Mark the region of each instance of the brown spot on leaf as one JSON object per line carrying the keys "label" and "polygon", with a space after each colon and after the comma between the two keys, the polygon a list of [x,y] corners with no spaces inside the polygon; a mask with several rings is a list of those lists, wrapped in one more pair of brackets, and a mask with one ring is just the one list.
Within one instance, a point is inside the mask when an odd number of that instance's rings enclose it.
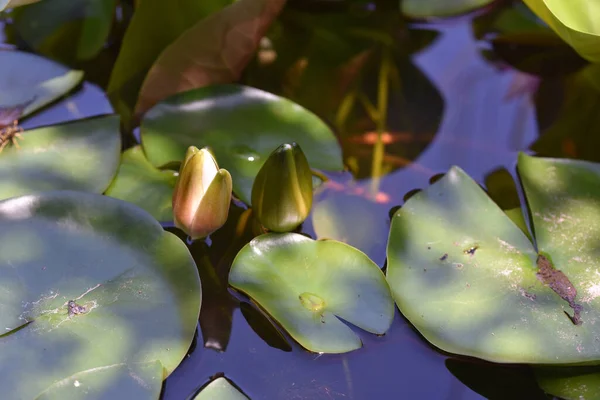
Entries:
{"label": "brown spot on leaf", "polygon": [[565,313],[574,325],[582,325],[580,314],[582,307],[580,304],[574,303],[577,295],[577,290],[566,275],[561,271],[554,268],[551,261],[545,256],[540,254],[537,259],[538,272],[536,274],[536,278],[549,287],[564,300],[567,301],[574,312],[573,317],[566,312]]}
{"label": "brown spot on leaf", "polygon": [[446,253],[441,257],[440,258],[439,260],[441,261],[445,261],[448,257],[448,254]]}
{"label": "brown spot on leaf", "polygon": [[479,247],[478,245],[474,245],[469,248],[464,250],[464,254],[470,255],[472,256],[474,255],[476,251]]}

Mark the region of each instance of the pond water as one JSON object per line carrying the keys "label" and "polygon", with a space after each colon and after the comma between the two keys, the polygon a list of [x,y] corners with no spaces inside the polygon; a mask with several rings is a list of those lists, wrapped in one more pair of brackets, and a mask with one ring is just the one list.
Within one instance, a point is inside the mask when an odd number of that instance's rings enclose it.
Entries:
{"label": "pond water", "polygon": [[[320,355],[306,352],[293,343],[289,348],[264,333],[269,343],[256,333],[257,326],[270,330],[261,316],[247,309],[243,313],[238,299],[223,288],[223,276],[216,283],[203,278],[204,296],[202,314],[204,334],[199,326],[195,345],[178,369],[166,380],[163,393],[164,400],[187,399],[212,376],[221,372],[253,399],[415,399],[546,398],[527,368],[514,366],[496,366],[478,361],[454,358],[435,349],[427,343],[397,311],[392,327],[386,335],[379,338],[356,329],[364,344],[362,349],[344,355]],[[318,194],[316,204],[332,204],[343,211],[344,226],[354,231],[349,240],[383,268],[391,208],[402,204],[406,194],[415,189],[426,187],[434,175],[444,172],[456,164],[483,185],[491,173],[504,168],[514,176],[517,153],[528,149],[538,136],[535,107],[524,75],[516,70],[496,67],[481,56],[482,44],[474,39],[469,18],[463,18],[426,27],[441,31],[434,43],[410,57],[413,62],[437,88],[444,102],[443,116],[436,133],[412,162],[384,176],[379,183],[380,201],[372,201],[364,197],[373,183],[368,179],[354,180],[349,173],[333,174]],[[88,82],[80,90],[48,109],[35,114],[22,125],[26,128],[112,112],[101,88]],[[302,229],[315,238],[314,210]],[[208,251],[205,246],[192,247],[196,260]],[[249,315],[254,317],[254,330],[246,320]],[[368,215],[368,223],[362,223],[361,215]]]}

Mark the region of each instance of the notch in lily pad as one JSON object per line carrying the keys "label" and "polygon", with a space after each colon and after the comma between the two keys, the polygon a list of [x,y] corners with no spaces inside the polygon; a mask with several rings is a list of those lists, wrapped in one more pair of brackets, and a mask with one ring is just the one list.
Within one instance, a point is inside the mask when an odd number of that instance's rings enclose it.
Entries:
{"label": "notch in lily pad", "polygon": [[310,351],[322,353],[342,353],[358,349],[362,346],[361,340],[342,319],[368,332],[383,335],[390,327],[394,314],[393,300],[384,276],[379,267],[362,252],[346,244],[332,240],[313,240],[297,233],[269,233],[255,238],[240,251],[233,262],[228,281],[232,287],[248,295],[274,319],[302,346]]}
{"label": "notch in lily pad", "polygon": [[[529,238],[485,193],[464,171],[457,167],[451,168],[444,178],[409,199],[393,218],[388,245],[388,263],[387,278],[399,309],[428,341],[445,351],[497,362],[538,364],[563,364],[596,363],[600,360],[600,344],[594,326],[600,317],[600,262],[596,255],[600,226],[600,165],[583,161],[533,157],[521,153],[518,162],[519,176],[531,216],[535,246]],[[476,243],[476,251],[470,251]]]}

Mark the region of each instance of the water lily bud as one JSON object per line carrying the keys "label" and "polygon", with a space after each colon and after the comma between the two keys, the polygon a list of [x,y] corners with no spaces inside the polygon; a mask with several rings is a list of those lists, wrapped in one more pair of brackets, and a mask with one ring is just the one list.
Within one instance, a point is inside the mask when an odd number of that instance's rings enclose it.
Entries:
{"label": "water lily bud", "polygon": [[258,219],[265,228],[277,232],[285,232],[293,230],[298,226],[308,217],[312,204],[313,191],[312,182],[312,174],[307,159],[299,145],[294,143],[282,145],[272,152],[258,173],[252,188],[252,207]]}
{"label": "water lily bud", "polygon": [[219,169],[218,165],[212,154],[205,148],[200,150],[191,145],[187,150],[185,158],[181,165],[178,179],[173,194],[173,213],[175,225],[184,231],[193,239],[203,238],[222,227],[227,220],[232,193],[232,179],[230,173],[224,169]]}

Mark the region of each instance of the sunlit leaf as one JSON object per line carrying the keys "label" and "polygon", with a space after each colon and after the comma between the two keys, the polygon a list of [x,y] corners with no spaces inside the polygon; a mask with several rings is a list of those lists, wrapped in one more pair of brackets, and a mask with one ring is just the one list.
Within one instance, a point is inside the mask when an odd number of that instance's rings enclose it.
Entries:
{"label": "sunlit leaf", "polygon": [[136,9],[124,37],[117,60],[112,71],[107,91],[113,105],[126,122],[133,112],[139,91],[145,77],[152,65],[158,58],[161,53],[184,32],[196,23],[212,13],[231,3],[231,0],[179,0],[175,3],[161,0],[142,0]]}
{"label": "sunlit leaf", "polygon": [[[238,0],[229,6],[199,22],[186,31],[163,51],[148,73],[141,88],[135,111],[139,117],[157,103],[173,94],[213,84],[230,83],[237,81],[246,65],[254,55],[260,41],[272,22],[285,4],[285,0]],[[194,47],[194,52],[189,51]]]}
{"label": "sunlit leaf", "polygon": [[12,14],[14,26],[19,34],[27,44],[39,52],[56,59],[68,61],[86,60],[95,56],[104,46],[112,24],[116,0],[45,0],[38,3],[19,8]]}
{"label": "sunlit leaf", "polygon": [[194,398],[194,400],[248,400],[248,398],[238,390],[224,377],[220,377],[212,381],[199,392]]}
{"label": "sunlit leaf", "polygon": [[454,16],[469,12],[488,5],[495,0],[400,0],[402,13],[413,18],[441,18]]}
{"label": "sunlit leaf", "polygon": [[337,141],[329,127],[314,114],[288,100],[254,88],[236,85],[216,85],[180,93],[170,97],[152,108],[144,117],[141,127],[142,146],[150,162],[158,167],[183,160],[187,148],[192,145],[197,147],[210,146],[220,167],[228,170],[232,176],[234,193],[246,203],[250,203],[252,185],[257,173],[271,152],[284,143],[296,142],[301,146],[312,168],[327,170],[342,170],[341,151]]}
{"label": "sunlit leaf", "polygon": [[0,153],[0,199],[43,191],[65,189],[102,193],[109,185],[118,169],[121,146],[121,138],[119,128],[119,118],[115,114],[29,130],[21,133],[22,138],[16,138],[19,147],[12,145],[6,146]]}
{"label": "sunlit leaf", "polygon": [[548,393],[566,400],[595,400],[600,398],[600,367],[573,367],[553,368],[535,367],[534,370],[536,379],[539,385],[544,391]]}
{"label": "sunlit leaf", "polygon": [[600,13],[600,3],[596,1],[584,0],[574,0],[566,2],[561,0],[524,0],[524,2],[562,38],[566,42],[570,45],[583,57],[592,62],[600,62],[600,29],[596,23],[596,18]]}
{"label": "sunlit leaf", "polygon": [[0,108],[25,106],[17,119],[22,118],[54,101],[74,88],[83,78],[83,72],[69,69],[50,60],[28,53],[17,51],[0,51]]}
{"label": "sunlit leaf", "polygon": [[86,370],[122,363],[160,361],[165,369],[165,376],[171,373],[185,356],[195,332],[200,308],[201,290],[197,269],[184,243],[173,234],[166,232],[148,213],[126,202],[101,195],[68,191],[56,191],[10,199],[0,202],[0,288],[1,297],[0,325],[5,333],[0,338],[0,384],[4,397],[30,399],[57,381]]}
{"label": "sunlit leaf", "polygon": [[361,341],[341,319],[372,333],[384,334],[390,326],[394,314],[393,301],[381,270],[363,253],[343,243],[331,240],[316,241],[296,233],[262,235],[254,239],[239,252],[230,270],[229,284],[249,296],[272,316],[300,345],[313,352],[341,353],[359,349],[362,345]]}
{"label": "sunlit leaf", "polygon": [[117,174],[114,180],[106,191],[106,195],[133,203],[147,211],[155,218],[160,221],[169,222],[173,220],[172,209],[172,200],[173,192],[177,178],[177,172],[173,170],[158,170],[147,160],[140,146],[136,146],[127,150],[122,154],[121,161]]}
{"label": "sunlit leaf", "polygon": [[600,230],[600,166],[580,161],[535,158],[520,154],[518,168],[532,215],[537,250],[522,231],[492,201],[479,186],[458,167],[454,167],[439,181],[410,198],[393,218],[388,247],[388,280],[400,310],[430,342],[446,351],[498,362],[558,364],[593,363],[600,361],[600,346],[593,324],[600,315],[600,281],[596,272],[600,265],[595,256],[595,240]]}
{"label": "sunlit leaf", "polygon": [[119,364],[95,368],[77,373],[67,378],[58,381],[38,395],[35,400],[86,400],[90,399],[99,400],[109,400],[121,398],[125,399],[158,400],[161,393],[164,370],[162,364],[158,361],[144,363],[130,364]]}

